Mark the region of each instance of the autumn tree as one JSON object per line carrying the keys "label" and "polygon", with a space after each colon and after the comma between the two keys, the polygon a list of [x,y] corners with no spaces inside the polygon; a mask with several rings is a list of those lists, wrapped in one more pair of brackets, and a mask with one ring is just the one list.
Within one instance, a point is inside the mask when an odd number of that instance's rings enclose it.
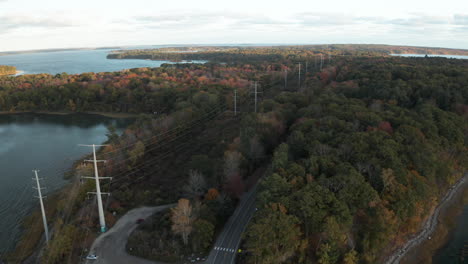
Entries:
{"label": "autumn tree", "polygon": [[172,230],[175,234],[179,234],[182,238],[185,245],[189,244],[188,243],[189,237],[192,231],[194,218],[192,212],[192,207],[189,200],[185,199],[180,199],[177,206],[171,209]]}
{"label": "autumn tree", "polygon": [[143,142],[139,141],[135,144],[135,145],[133,149],[129,152],[129,156],[130,160],[132,166],[134,166],[139,159],[144,156],[145,150],[145,146]]}
{"label": "autumn tree", "polygon": [[226,151],[224,154],[224,173],[225,179],[227,179],[236,174],[240,174],[240,167],[242,156],[238,151]]}
{"label": "autumn tree", "polygon": [[244,181],[242,177],[238,172],[237,174],[233,174],[229,176],[230,177],[226,179],[225,188],[226,192],[230,194],[233,198],[240,198],[244,192],[246,187]]}
{"label": "autumn tree", "polygon": [[358,253],[354,250],[353,249],[349,251],[344,255],[343,262],[343,264],[357,264],[358,262]]}
{"label": "autumn tree", "polygon": [[78,231],[75,226],[71,225],[66,225],[59,227],[61,231],[56,233],[50,243],[47,247],[42,259],[41,263],[54,264],[65,263],[64,256],[68,255],[73,249],[73,241],[79,238],[80,235]]}
{"label": "autumn tree", "polygon": [[214,188],[210,188],[207,193],[205,197],[206,201],[207,199],[208,201],[217,199],[219,196],[220,195],[218,190]]}
{"label": "autumn tree", "polygon": [[287,214],[285,207],[280,204],[274,204],[259,211],[252,222],[248,227],[246,234],[246,250],[252,255],[247,258],[247,263],[271,264],[282,263],[294,256],[301,245],[301,238],[302,234],[298,226],[299,220],[294,216]]}

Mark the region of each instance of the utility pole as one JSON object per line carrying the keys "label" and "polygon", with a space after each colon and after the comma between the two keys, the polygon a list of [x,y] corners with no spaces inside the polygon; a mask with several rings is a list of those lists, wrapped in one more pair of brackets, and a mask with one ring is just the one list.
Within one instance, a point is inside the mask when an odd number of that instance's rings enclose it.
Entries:
{"label": "utility pole", "polygon": [[301,85],[301,63],[299,63],[299,67],[298,78],[299,83],[298,81],[298,89],[300,89]]}
{"label": "utility pole", "polygon": [[[40,187],[40,184],[38,174],[38,170],[33,170],[33,171],[35,174],[35,178],[37,185],[38,196],[40,203],[42,215],[44,228],[46,243],[47,245],[49,241],[49,235],[47,222],[46,215],[43,202],[43,198],[41,190],[44,189]],[[32,187],[35,189],[37,188]],[[33,179],[34,181],[34,178]]]}
{"label": "utility pole", "polygon": [[110,193],[101,193],[100,184],[100,179],[113,179],[110,177],[99,177],[98,173],[97,162],[107,162],[104,160],[97,160],[96,157],[96,146],[100,147],[101,146],[108,146],[106,145],[98,145],[92,144],[94,145],[80,145],[78,146],[92,147],[93,151],[93,160],[84,160],[87,162],[93,162],[94,164],[94,168],[95,176],[93,177],[82,177],[85,178],[90,179],[94,179],[96,183],[96,192],[89,192],[89,193],[97,195],[97,199],[99,216],[99,220],[101,228],[102,233],[106,232],[106,227],[105,220],[101,195],[103,194],[110,195]]}
{"label": "utility pole", "polygon": [[287,75],[288,73],[286,68],[284,71],[284,90],[287,90]]}
{"label": "utility pole", "polygon": [[237,113],[237,89],[235,89],[234,92],[234,114],[236,117]]}
{"label": "utility pole", "polygon": [[324,59],[323,61],[323,56],[321,53],[320,58],[320,72],[322,70]]}
{"label": "utility pole", "polygon": [[257,81],[255,81],[255,113],[257,113]]}
{"label": "utility pole", "polygon": [[254,84],[254,90],[255,106],[255,113],[257,113],[257,103],[258,99],[257,94],[262,92],[258,92],[257,87],[258,89],[257,81],[255,81]]}

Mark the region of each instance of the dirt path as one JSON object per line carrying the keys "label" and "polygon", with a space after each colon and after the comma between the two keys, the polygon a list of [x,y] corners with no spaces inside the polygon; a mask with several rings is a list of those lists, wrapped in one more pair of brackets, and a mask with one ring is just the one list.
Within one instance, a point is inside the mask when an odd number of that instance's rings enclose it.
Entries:
{"label": "dirt path", "polygon": [[458,191],[462,190],[465,185],[468,181],[468,173],[466,173],[464,177],[457,182],[457,183],[453,185],[443,198],[431,216],[424,222],[423,227],[419,234],[412,238],[402,247],[394,252],[385,262],[385,264],[395,264],[399,263],[406,254],[410,250],[424,241],[427,240],[434,231],[438,223],[438,218],[441,211],[448,205],[449,205],[452,199]]}

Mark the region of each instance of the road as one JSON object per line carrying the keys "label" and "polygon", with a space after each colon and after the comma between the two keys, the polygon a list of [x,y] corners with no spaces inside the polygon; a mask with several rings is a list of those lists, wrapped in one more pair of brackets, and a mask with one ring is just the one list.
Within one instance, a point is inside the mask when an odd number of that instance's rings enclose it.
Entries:
{"label": "road", "polygon": [[425,240],[427,240],[434,231],[436,227],[438,222],[438,218],[442,209],[448,205],[454,196],[465,184],[468,180],[468,173],[454,185],[453,185],[443,198],[431,216],[425,222],[422,229],[419,234],[409,240],[406,244],[391,255],[384,264],[395,264],[400,263],[401,259],[406,255],[409,250],[418,245]]}
{"label": "road", "polygon": [[206,264],[231,264],[235,263],[235,259],[242,235],[250,220],[256,210],[256,203],[255,205],[257,185],[256,185],[251,190],[243,195],[238,206],[226,224],[224,229],[217,239],[205,263]]}
{"label": "road", "polygon": [[98,256],[98,260],[85,260],[84,263],[89,264],[153,264],[158,263],[153,261],[143,259],[127,254],[125,249],[128,238],[137,226],[136,221],[139,219],[145,219],[157,212],[175,206],[175,204],[167,205],[155,207],[143,207],[134,209],[128,212],[118,220],[114,226],[105,233],[99,236],[94,242],[89,252]]}

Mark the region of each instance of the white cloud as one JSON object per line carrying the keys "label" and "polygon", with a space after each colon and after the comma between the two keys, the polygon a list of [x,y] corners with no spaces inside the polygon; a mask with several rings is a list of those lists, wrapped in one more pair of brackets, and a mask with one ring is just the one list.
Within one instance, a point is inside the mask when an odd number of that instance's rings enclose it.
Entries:
{"label": "white cloud", "polygon": [[468,26],[468,14],[466,15],[465,15],[458,14],[454,15],[454,24],[459,25],[463,25]]}
{"label": "white cloud", "polygon": [[468,14],[445,15],[417,14],[396,15],[392,17],[385,17],[374,15],[361,15],[348,13],[314,12],[308,11],[275,15],[267,12],[261,13],[246,13],[238,11],[225,11],[221,12],[209,11],[147,11],[135,12],[124,15],[102,15],[94,13],[85,14],[76,9],[72,12],[48,11],[40,12],[36,15],[20,14],[2,14],[0,9],[0,51],[23,49],[119,45],[159,44],[210,43],[326,43],[383,43],[417,45],[439,45],[442,38],[448,47],[468,47],[468,39],[460,39],[460,34],[468,30]]}
{"label": "white cloud", "polygon": [[0,21],[2,21],[0,24],[0,34],[11,30],[23,28],[44,28],[51,29],[55,28],[70,27],[74,25],[71,22],[62,20],[53,19],[45,17],[38,17],[22,15],[13,15],[15,16],[9,15],[11,16],[0,16]]}

